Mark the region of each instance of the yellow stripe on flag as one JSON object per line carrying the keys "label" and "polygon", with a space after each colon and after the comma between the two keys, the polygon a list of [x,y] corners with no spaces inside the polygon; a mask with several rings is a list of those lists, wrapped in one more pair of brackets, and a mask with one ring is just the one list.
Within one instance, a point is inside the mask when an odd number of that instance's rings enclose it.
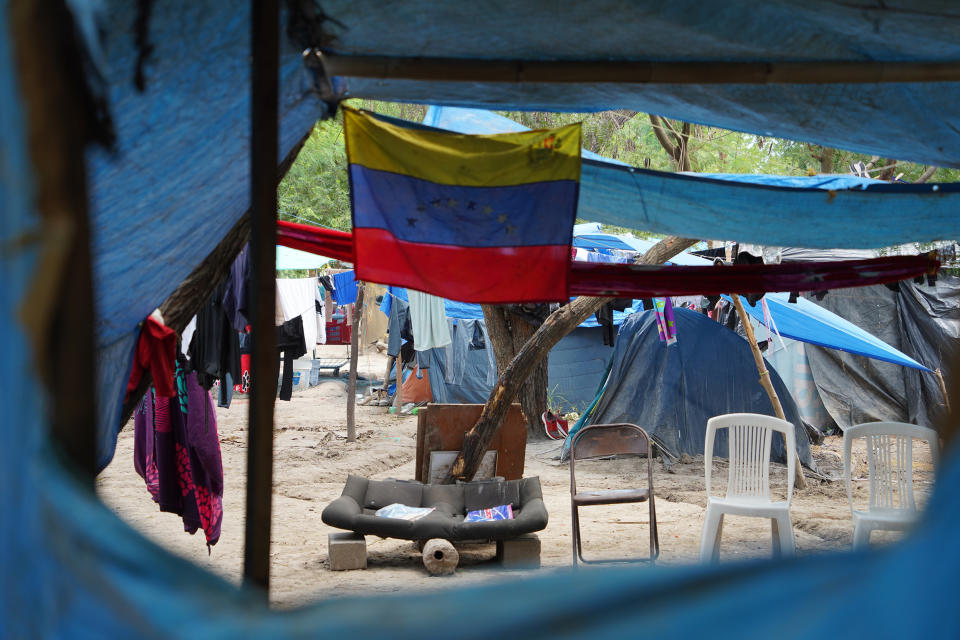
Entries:
{"label": "yellow stripe on flag", "polygon": [[555,129],[491,135],[469,135],[409,128],[388,123],[361,111],[343,105],[348,161],[370,169],[400,174],[440,184],[475,187],[513,186],[537,182],[566,180],[579,181],[580,171],[581,125],[577,123]]}

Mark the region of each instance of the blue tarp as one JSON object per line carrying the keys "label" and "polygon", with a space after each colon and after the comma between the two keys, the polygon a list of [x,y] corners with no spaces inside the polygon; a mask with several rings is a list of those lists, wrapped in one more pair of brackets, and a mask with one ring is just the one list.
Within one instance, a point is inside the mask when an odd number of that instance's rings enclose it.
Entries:
{"label": "blue tarp", "polygon": [[[836,349],[863,356],[912,368],[929,371],[925,366],[843,318],[801,297],[794,303],[788,302],[789,293],[772,293],[765,296],[776,329],[782,336],[824,347]],[[753,306],[743,300],[745,310],[759,323],[764,324],[763,311],[760,302]]]}
{"label": "blue tarp", "polygon": [[[923,61],[955,63],[960,59],[960,17],[951,3],[940,0],[857,3],[793,0],[717,4],[683,0],[668,3],[607,0],[558,5],[548,0],[511,3],[483,0],[455,9],[426,0],[415,0],[386,13],[377,0],[330,0],[323,3],[332,37],[328,50],[341,54],[511,60],[737,62],[894,62]],[[354,97],[506,110],[591,112],[611,108],[665,115],[690,122],[802,141],[939,166],[960,166],[960,82],[831,84],[725,84],[612,83],[461,82],[449,77],[432,81],[383,77],[365,78],[337,78],[338,86]]]}
{"label": "blue tarp", "polygon": [[[109,107],[117,134],[116,152],[93,148],[87,152],[95,295],[97,310],[96,334],[99,396],[98,463],[103,468],[111,459],[139,324],[187,277],[249,208],[249,113],[250,46],[249,4],[157,3],[151,10],[149,43],[154,47],[145,65],[145,92],[138,92],[132,78],[138,55],[133,25],[137,17],[137,4],[110,2],[98,16],[102,32]],[[325,109],[312,89],[312,79],[302,62],[301,49],[284,38],[280,61],[279,133],[278,150],[280,160],[310,131]],[[90,9],[78,1],[78,10]]]}
{"label": "blue tarp", "polygon": [[[851,176],[786,176],[718,174],[681,174],[638,169],[610,159],[584,154],[578,210],[578,218],[650,232],[696,238],[727,239],[769,245],[826,248],[877,248],[909,242],[922,242],[960,237],[960,185],[925,185],[893,184]],[[511,120],[490,111],[430,106],[424,124],[463,133],[496,133],[526,128]],[[797,224],[784,224],[783,220],[794,220]]]}

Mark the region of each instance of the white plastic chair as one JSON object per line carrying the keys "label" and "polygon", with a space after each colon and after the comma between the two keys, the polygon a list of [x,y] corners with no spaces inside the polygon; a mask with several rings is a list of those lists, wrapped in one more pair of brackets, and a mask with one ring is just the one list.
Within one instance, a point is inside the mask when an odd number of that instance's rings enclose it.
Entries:
{"label": "white plastic chair", "polygon": [[[782,553],[792,554],[796,548],[789,510],[794,484],[795,462],[796,457],[794,427],[791,423],[766,415],[740,413],[712,417],[707,424],[704,455],[707,506],[700,548],[700,560],[717,562],[724,514],[767,518],[771,519],[773,551],[776,556]],[[775,431],[783,434],[786,446],[788,488],[786,501],[773,502],[770,497],[769,467],[772,436]],[[711,477],[714,442],[717,429],[729,429],[729,474],[726,497],[711,496]]]}
{"label": "white plastic chair", "polygon": [[[851,426],[844,431],[844,477],[854,525],[853,549],[868,547],[872,530],[905,531],[916,521],[918,514],[914,498],[912,471],[912,456],[913,440],[925,440],[929,445],[934,467],[939,463],[937,433],[932,429],[916,425],[896,422],[874,422]],[[867,512],[854,510],[851,473],[851,453],[853,440],[861,437],[866,439],[869,486],[869,504]]]}

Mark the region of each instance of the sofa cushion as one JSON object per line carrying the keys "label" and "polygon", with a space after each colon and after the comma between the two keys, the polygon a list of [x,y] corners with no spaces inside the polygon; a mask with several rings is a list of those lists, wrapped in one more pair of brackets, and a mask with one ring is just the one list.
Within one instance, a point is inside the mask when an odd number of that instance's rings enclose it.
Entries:
{"label": "sofa cushion", "polygon": [[364,498],[363,507],[376,510],[394,503],[398,503],[409,506],[417,507],[421,506],[423,485],[419,483],[393,480],[380,481],[370,480],[368,484]]}
{"label": "sofa cushion", "polygon": [[428,507],[434,507],[439,511],[453,515],[462,515],[464,512],[464,498],[462,486],[454,485],[424,485],[423,490],[421,506]]}
{"label": "sofa cushion", "polygon": [[500,480],[498,481],[479,481],[462,484],[463,490],[464,508],[466,512],[490,508],[497,506],[509,504],[520,507],[520,501],[519,480],[506,481]]}

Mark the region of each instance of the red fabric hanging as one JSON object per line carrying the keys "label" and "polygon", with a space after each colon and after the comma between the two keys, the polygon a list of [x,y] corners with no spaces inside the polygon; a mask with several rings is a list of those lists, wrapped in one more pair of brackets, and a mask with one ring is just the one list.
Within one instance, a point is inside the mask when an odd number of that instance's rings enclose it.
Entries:
{"label": "red fabric hanging", "polygon": [[344,262],[354,262],[354,252],[353,237],[351,233],[285,221],[278,221],[277,238],[277,243],[283,246],[335,259]]}
{"label": "red fabric hanging", "polygon": [[[748,264],[719,267],[707,266],[640,265],[605,263],[571,262],[568,280],[568,295],[628,297],[640,298],[699,294],[712,295],[727,293],[759,293],[789,291],[814,291],[888,283],[936,273],[940,265],[932,253],[913,256],[895,256],[870,259],[826,262],[793,262],[777,264]],[[278,244],[344,261],[353,261],[353,236],[349,233],[283,221],[278,221]],[[485,272],[482,265],[477,265],[476,278],[483,278]]]}
{"label": "red fabric hanging", "polygon": [[896,256],[871,259],[824,262],[793,262],[777,264],[749,264],[726,266],[704,266],[640,265],[576,262],[572,264],[570,280],[570,295],[604,296],[641,298],[686,295],[717,295],[727,293],[760,293],[786,291],[813,291],[864,286],[898,281],[936,272],[940,263],[930,254],[912,256]]}
{"label": "red fabric hanging", "polygon": [[125,398],[125,403],[131,393],[135,391],[145,372],[149,369],[157,396],[166,397],[175,396],[174,373],[176,354],[176,333],[150,315],[144,322],[135,351],[133,365],[127,387]]}

